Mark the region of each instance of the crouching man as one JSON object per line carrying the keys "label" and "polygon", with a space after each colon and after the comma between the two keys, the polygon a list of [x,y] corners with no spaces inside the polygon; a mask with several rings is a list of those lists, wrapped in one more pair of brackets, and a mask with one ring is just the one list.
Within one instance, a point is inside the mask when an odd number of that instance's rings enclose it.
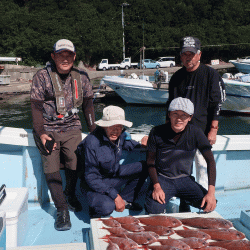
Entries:
{"label": "crouching man", "polygon": [[[145,162],[135,162],[123,165],[120,164],[123,150],[131,151],[142,146],[137,142],[128,137],[128,135],[125,131],[124,126],[131,127],[133,123],[125,120],[125,114],[122,108],[115,106],[109,106],[103,109],[103,118],[96,122],[95,123],[99,126],[83,140],[78,147],[78,153],[81,159],[80,168],[80,172],[84,172],[81,178],[82,182],[86,181],[87,189],[86,193],[88,201],[90,216],[94,218],[109,216],[113,211],[122,212],[125,208],[136,209],[143,209],[135,201],[140,190],[148,175],[148,173]],[[147,136],[142,139],[142,143],[146,148]]]}
{"label": "crouching man", "polygon": [[[197,208],[202,209],[206,212],[212,212],[216,207],[215,191],[216,169],[216,164],[211,149],[212,147],[207,138],[201,129],[189,123],[194,112],[194,105],[189,99],[180,97],[173,100],[169,105],[168,114],[170,121],[165,124],[154,127],[151,131],[148,140],[148,149],[147,162],[149,174],[151,180],[151,184],[147,194],[145,206],[147,212],[154,214],[163,213],[166,207],[166,203],[173,197],[178,197],[183,199],[191,205]],[[207,170],[208,174],[209,185],[207,190],[195,181],[194,177],[191,176],[194,156],[198,148],[206,160],[208,166]]]}

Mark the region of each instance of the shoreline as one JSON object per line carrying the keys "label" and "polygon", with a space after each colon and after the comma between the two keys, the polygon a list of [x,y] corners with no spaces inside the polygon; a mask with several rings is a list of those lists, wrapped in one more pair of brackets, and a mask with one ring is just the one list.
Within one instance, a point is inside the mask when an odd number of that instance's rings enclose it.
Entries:
{"label": "shoreline", "polygon": [[[29,94],[32,82],[33,75],[37,72],[37,69],[30,67],[24,67],[16,65],[12,65],[13,67],[7,66],[0,76],[3,75],[11,75],[10,85],[6,85],[0,84],[0,96],[8,95],[12,95]],[[92,83],[94,92],[97,92],[99,85],[94,84],[93,82],[100,79],[106,75],[110,76],[115,75],[120,75],[122,70],[115,70],[99,71],[86,69]],[[123,74],[128,75],[135,73],[138,75],[144,74],[147,75],[152,76],[157,69],[144,69],[144,73],[142,69],[130,69],[128,70],[123,70]],[[225,63],[217,65],[208,65],[217,70],[226,70],[232,68],[234,68],[233,64],[229,63]],[[166,71],[170,74],[172,74],[182,67],[178,67],[166,68],[160,68],[165,71]],[[111,92],[114,90],[106,88],[106,92]]]}

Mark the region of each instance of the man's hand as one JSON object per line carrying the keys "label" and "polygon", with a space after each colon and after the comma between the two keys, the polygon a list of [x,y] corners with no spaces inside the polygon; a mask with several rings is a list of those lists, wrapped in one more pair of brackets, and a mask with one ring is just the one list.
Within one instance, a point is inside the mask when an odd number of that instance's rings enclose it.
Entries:
{"label": "man's hand", "polygon": [[[51,141],[53,139],[46,134],[42,134],[40,137],[41,140],[44,147],[49,154],[49,152],[47,148],[46,148],[45,144],[47,140]],[[56,149],[57,144],[55,142],[52,150],[52,151]]]}
{"label": "man's hand", "polygon": [[144,136],[141,140],[141,144],[144,148],[145,147],[147,146],[148,136]]}
{"label": "man's hand", "polygon": [[214,186],[209,185],[208,193],[205,195],[202,201],[201,206],[202,207],[206,206],[204,210],[204,212],[213,212],[211,211],[215,210],[216,206],[216,199],[214,193],[215,195],[215,190]]}
{"label": "man's hand", "polygon": [[208,140],[210,143],[210,145],[214,145],[216,143],[217,129],[214,129],[212,127],[208,134]]}
{"label": "man's hand", "polygon": [[115,200],[113,201],[115,201],[115,205],[116,207],[115,211],[119,212],[123,212],[125,208],[125,202],[119,194],[118,194]]}
{"label": "man's hand", "polygon": [[159,183],[155,183],[157,184],[154,184],[154,189],[152,194],[152,198],[157,201],[161,204],[164,204],[165,202],[165,194],[161,187]]}

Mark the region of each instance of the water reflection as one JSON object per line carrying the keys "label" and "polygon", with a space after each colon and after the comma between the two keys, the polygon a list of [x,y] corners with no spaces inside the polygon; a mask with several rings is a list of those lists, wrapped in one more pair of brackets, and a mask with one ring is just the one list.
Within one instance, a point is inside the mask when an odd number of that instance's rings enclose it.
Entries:
{"label": "water reflection", "polygon": [[[29,95],[27,94],[25,95],[7,96],[0,100],[0,126],[15,127],[19,128],[32,129],[32,119],[31,115]],[[127,130],[131,133],[137,133],[148,134],[151,128],[156,125],[163,124],[165,120],[166,111],[164,107],[154,106],[149,106],[129,105],[123,102],[119,102],[115,103],[113,101],[112,105],[116,105],[122,107],[125,111],[126,119],[133,122],[133,127]],[[241,117],[237,116],[233,117],[227,117],[221,116],[219,120],[219,129],[218,134],[230,135],[243,134],[249,134],[250,128],[250,117]],[[102,109],[112,103],[94,103],[95,108],[96,120],[100,119],[102,116]],[[83,128],[83,132],[87,132],[87,127],[83,117],[82,111],[81,110],[80,115],[82,122]]]}

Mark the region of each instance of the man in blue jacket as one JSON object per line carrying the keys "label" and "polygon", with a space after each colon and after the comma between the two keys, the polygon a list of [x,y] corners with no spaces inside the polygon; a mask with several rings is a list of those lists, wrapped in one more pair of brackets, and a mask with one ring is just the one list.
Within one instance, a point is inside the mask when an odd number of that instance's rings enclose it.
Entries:
{"label": "man in blue jacket", "polygon": [[[78,147],[78,151],[82,157],[81,163],[81,168],[84,168],[84,176],[88,188],[87,193],[90,215],[93,218],[108,216],[114,211],[121,212],[131,204],[135,208],[137,208],[134,202],[148,174],[147,170],[143,162],[135,162],[124,165],[120,165],[120,161],[122,156],[122,151],[131,151],[142,146],[139,143],[129,138],[123,127],[123,126],[132,127],[132,122],[126,121],[124,110],[116,106],[109,106],[103,109],[103,117],[99,121],[95,122],[98,126],[95,130],[86,137]],[[142,145],[146,146],[147,137],[142,138]]]}

